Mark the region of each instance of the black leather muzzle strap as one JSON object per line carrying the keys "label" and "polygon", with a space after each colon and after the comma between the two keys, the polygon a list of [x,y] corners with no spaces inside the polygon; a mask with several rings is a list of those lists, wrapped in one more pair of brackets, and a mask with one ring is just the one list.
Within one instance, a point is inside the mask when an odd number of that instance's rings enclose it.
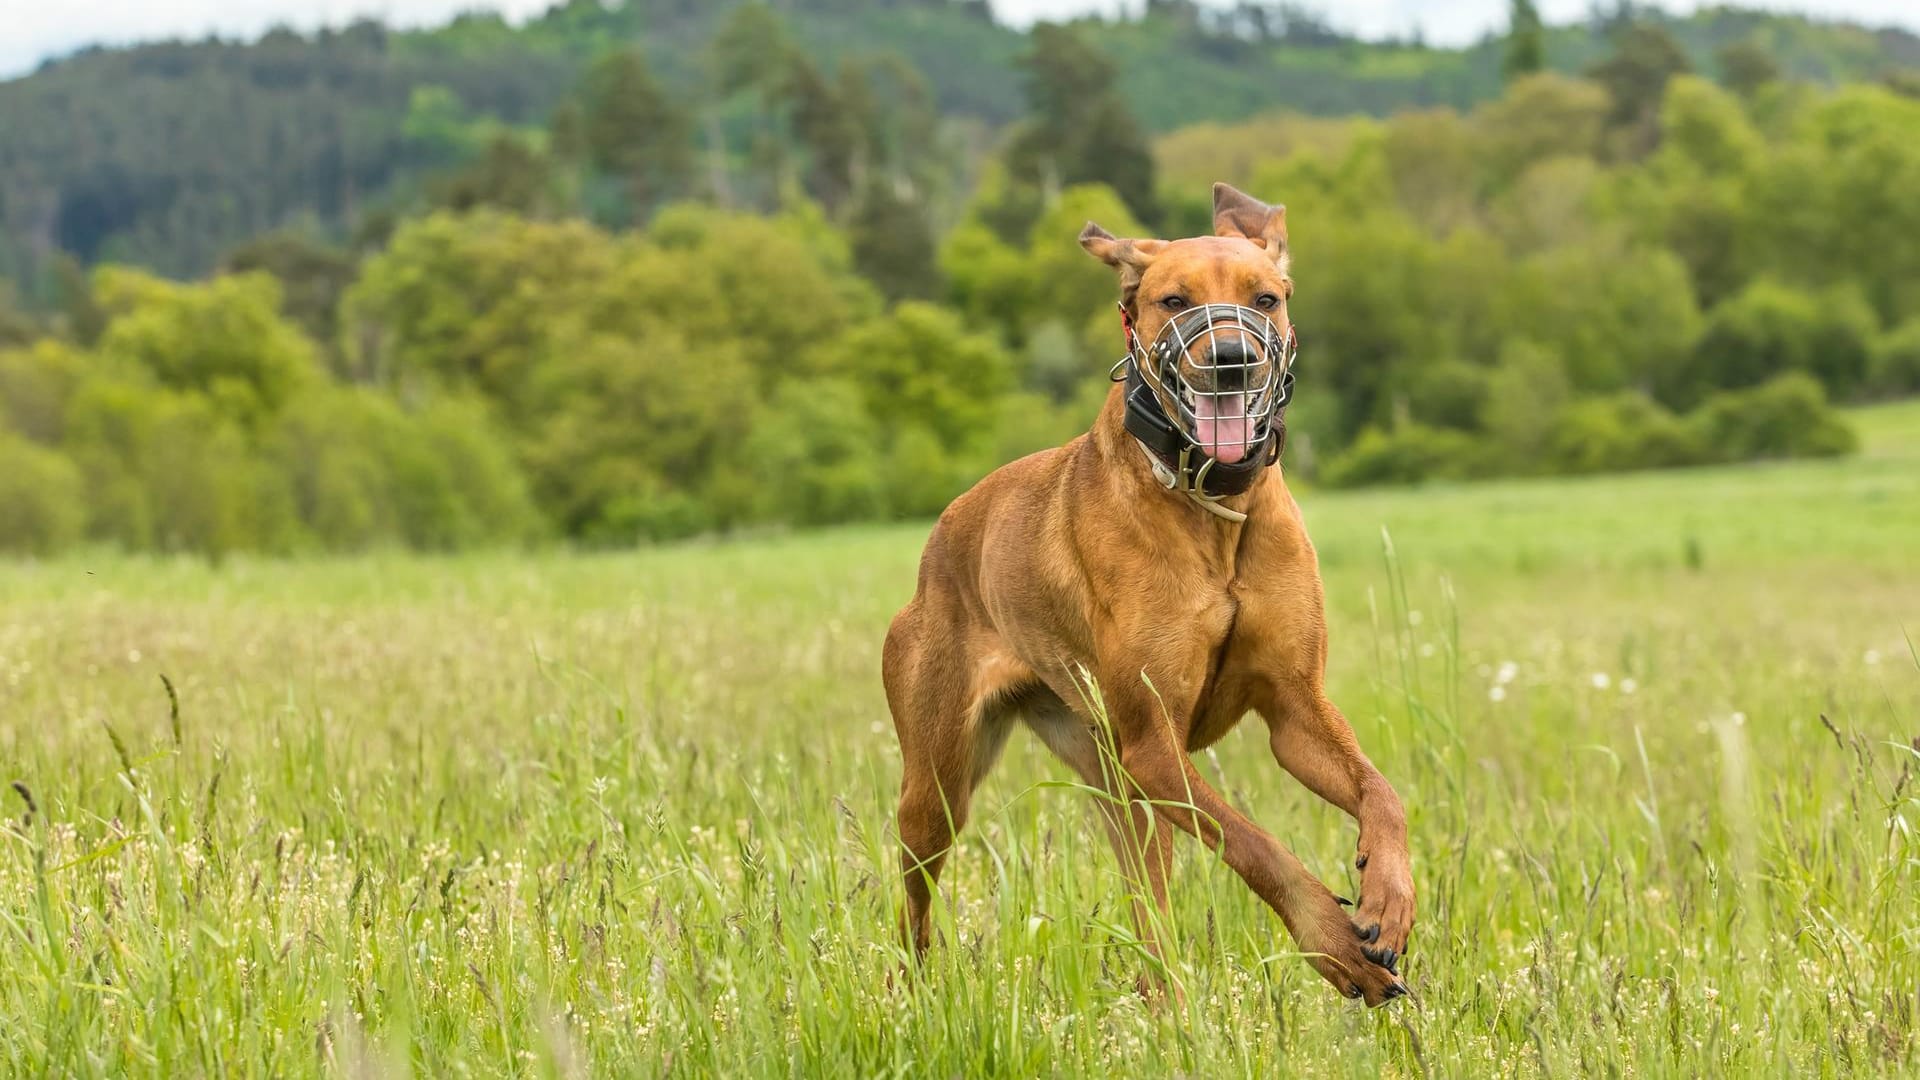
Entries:
{"label": "black leather muzzle strap", "polygon": [[1212,499],[1240,494],[1249,489],[1262,471],[1277,460],[1285,444],[1284,407],[1291,394],[1293,376],[1290,369],[1283,374],[1280,397],[1266,442],[1241,461],[1232,464],[1211,460],[1169,420],[1159,399],[1140,372],[1137,362],[1127,363],[1125,428],[1183,485],[1192,485],[1191,475],[1201,473],[1200,493]]}

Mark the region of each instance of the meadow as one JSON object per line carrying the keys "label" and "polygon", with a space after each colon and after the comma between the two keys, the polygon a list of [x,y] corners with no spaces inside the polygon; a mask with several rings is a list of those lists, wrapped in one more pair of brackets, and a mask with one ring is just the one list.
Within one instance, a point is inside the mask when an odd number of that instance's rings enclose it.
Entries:
{"label": "meadow", "polygon": [[[1404,968],[1415,996],[1374,1012],[1340,999],[1296,956],[1277,919],[1196,843],[1179,843],[1172,916],[1184,1003],[1143,999],[1124,886],[1084,795],[1029,735],[1011,743],[943,880],[939,945],[917,977],[899,978],[897,855],[891,827],[899,758],[878,681],[879,640],[911,588],[924,524],[797,533],[615,553],[197,560],[83,551],[0,571],[0,795],[0,1071],[9,1075],[1260,1076],[1885,1074],[1920,1071],[1920,407],[1859,411],[1864,450],[1851,460],[1299,496],[1322,558],[1334,635],[1330,690],[1408,806],[1421,911]],[[1200,759],[1200,767],[1341,893],[1354,887],[1352,824],[1279,771],[1254,720]]]}

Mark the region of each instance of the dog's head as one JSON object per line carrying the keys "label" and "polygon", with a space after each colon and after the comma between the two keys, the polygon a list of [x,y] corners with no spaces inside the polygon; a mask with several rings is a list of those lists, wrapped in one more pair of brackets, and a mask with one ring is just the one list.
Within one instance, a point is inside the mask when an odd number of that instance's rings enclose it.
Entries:
{"label": "dog's head", "polygon": [[[1090,221],[1078,238],[1084,249],[1119,272],[1122,306],[1141,346],[1168,348],[1165,358],[1177,372],[1174,406],[1192,418],[1196,442],[1225,464],[1240,461],[1250,450],[1246,394],[1274,384],[1290,326],[1286,305],[1291,293],[1284,207],[1265,204],[1225,184],[1214,185],[1214,236],[1174,240],[1117,238]],[[1229,308],[1260,313],[1221,317]]]}

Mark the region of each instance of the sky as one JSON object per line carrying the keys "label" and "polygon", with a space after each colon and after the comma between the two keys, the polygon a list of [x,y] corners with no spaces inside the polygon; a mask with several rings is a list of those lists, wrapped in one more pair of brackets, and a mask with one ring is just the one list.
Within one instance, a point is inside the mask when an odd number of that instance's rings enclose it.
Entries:
{"label": "sky", "polygon": [[[44,59],[93,43],[119,44],[172,37],[202,37],[213,31],[225,36],[254,36],[282,22],[305,30],[373,14],[397,25],[441,23],[460,11],[489,7],[517,20],[545,9],[553,0],[58,0],[0,0],[0,79],[24,74]],[[1418,26],[1432,44],[1464,44],[1505,23],[1508,0],[1309,0],[1306,7],[1327,13],[1334,25],[1369,36],[1404,35]],[[1920,31],[1920,4],[1912,0],[1739,0],[1744,4]],[[1035,19],[1139,7],[1140,0],[990,0],[1001,19],[1022,25]],[[1548,21],[1565,22],[1584,17],[1590,0],[1537,0]],[[1697,0],[1659,0],[1658,6],[1681,12],[1699,6]]]}

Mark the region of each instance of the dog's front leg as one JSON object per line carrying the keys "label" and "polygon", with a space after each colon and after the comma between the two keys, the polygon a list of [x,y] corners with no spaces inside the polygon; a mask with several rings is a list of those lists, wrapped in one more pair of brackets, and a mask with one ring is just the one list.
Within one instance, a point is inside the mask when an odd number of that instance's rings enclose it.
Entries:
{"label": "dog's front leg", "polygon": [[1360,896],[1353,922],[1367,941],[1368,957],[1396,971],[1399,957],[1405,951],[1416,911],[1405,813],[1397,793],[1361,750],[1345,716],[1329,701],[1315,680],[1295,679],[1279,683],[1272,703],[1259,709],[1269,720],[1271,749],[1278,763],[1316,794],[1353,816],[1359,825],[1356,866],[1362,873]]}
{"label": "dog's front leg", "polygon": [[1148,691],[1136,678],[1130,686],[1124,678],[1105,681],[1123,772],[1139,797],[1150,804],[1154,814],[1201,839],[1277,913],[1313,967],[1342,993],[1376,1005],[1406,992],[1396,974],[1366,955],[1369,948],[1332,894],[1292,852],[1229,803],[1198,773],[1185,749],[1186,717],[1166,698]]}

